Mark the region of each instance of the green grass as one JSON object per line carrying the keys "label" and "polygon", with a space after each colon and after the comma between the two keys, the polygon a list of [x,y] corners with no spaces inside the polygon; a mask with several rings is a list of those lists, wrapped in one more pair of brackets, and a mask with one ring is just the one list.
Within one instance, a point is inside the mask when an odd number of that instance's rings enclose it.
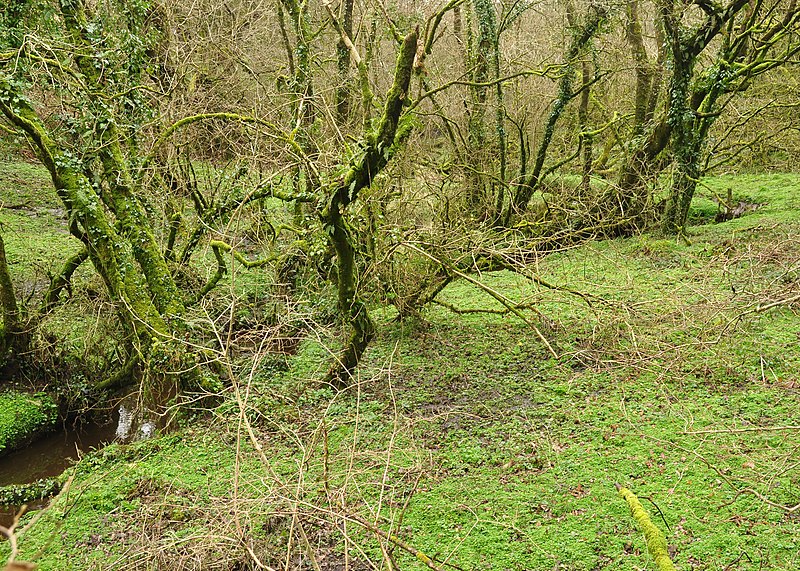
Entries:
{"label": "green grass", "polygon": [[[75,466],[73,484],[20,540],[20,559],[45,551],[37,561],[44,569],[202,569],[246,567],[253,551],[265,565],[283,569],[290,537],[289,565],[311,567],[309,552],[326,565],[344,565],[346,552],[354,569],[384,558],[375,534],[334,514],[355,514],[431,556],[464,569],[539,570],[653,569],[644,541],[614,484],[625,485],[638,495],[655,524],[663,530],[679,569],[793,570],[800,566],[800,517],[787,509],[800,503],[800,349],[800,303],[791,300],[800,288],[800,177],[789,174],[709,178],[706,186],[723,196],[732,185],[734,198],[761,203],[759,210],[734,221],[690,227],[688,243],[648,235],[593,243],[540,260],[537,270],[542,279],[597,296],[591,304],[566,292],[545,289],[509,272],[486,274],[481,281],[512,299],[531,302],[542,315],[529,314],[560,356],[554,360],[530,327],[511,315],[454,313],[432,305],[420,319],[396,324],[390,311],[376,310],[379,335],[365,356],[358,387],[339,394],[305,385],[318,374],[334,336],[306,339],[295,357],[238,363],[239,392],[228,392],[209,418],[183,419],[183,428],[155,441],[105,448]],[[449,285],[440,298],[461,309],[500,309],[498,302],[463,280]],[[425,569],[416,557],[388,545],[401,569]],[[696,219],[713,219],[713,205],[704,194],[695,203]]]}
{"label": "green grass", "polygon": [[58,198],[46,169],[38,165],[15,162],[0,162],[0,195],[2,199],[0,206],[0,219],[10,272],[19,296],[24,295],[33,288],[41,288],[50,273],[57,272],[65,258],[81,249],[78,241],[69,235],[63,207]]}

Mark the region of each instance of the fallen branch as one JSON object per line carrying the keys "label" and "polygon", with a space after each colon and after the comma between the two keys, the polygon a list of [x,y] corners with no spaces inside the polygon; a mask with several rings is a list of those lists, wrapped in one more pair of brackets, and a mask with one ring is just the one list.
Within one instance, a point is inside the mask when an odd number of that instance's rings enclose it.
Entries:
{"label": "fallen branch", "polygon": [[741,494],[751,494],[764,503],[770,506],[781,510],[791,515],[796,512],[800,511],[800,504],[789,506],[777,503],[771,500],[762,494],[750,488],[746,488],[738,491],[733,499],[722,505],[731,505]]}
{"label": "fallen branch", "polygon": [[617,484],[615,484],[620,496],[625,499],[638,526],[644,535],[646,540],[648,551],[654,560],[658,571],[677,571],[673,563],[668,554],[666,538],[658,527],[653,524],[648,515],[640,503],[637,497],[628,489]]}
{"label": "fallen branch", "polygon": [[441,571],[440,567],[436,566],[432,558],[421,551],[406,543],[396,536],[388,533],[373,525],[359,516],[354,514],[348,514],[347,518],[354,521],[366,529],[383,538],[412,555],[431,569],[435,571]]}
{"label": "fallen branch", "polygon": [[680,434],[687,435],[712,434],[717,434],[755,432],[782,431],[800,430],[800,426],[791,426],[752,427],[733,429],[734,428],[725,429],[713,429],[693,431],[684,431]]}
{"label": "fallen branch", "polygon": [[452,273],[466,280],[484,291],[499,302],[511,312],[532,328],[536,335],[543,343],[554,358],[559,360],[559,356],[552,346],[536,325],[527,318],[516,306],[518,305],[497,291],[455,268],[452,264],[431,254],[409,242],[404,242],[403,245],[440,264]]}
{"label": "fallen branch", "polygon": [[763,312],[775,307],[783,305],[787,305],[792,303],[796,301],[800,301],[800,294],[799,294],[792,297],[780,300],[764,305],[759,305],[753,310],[758,313]]}
{"label": "fallen branch", "polygon": [[[438,300],[434,300],[431,302],[447,309],[450,311],[459,315],[478,314],[483,314],[506,315],[512,312],[510,309],[497,309],[475,308],[459,308],[452,304]],[[513,307],[520,310],[527,309],[534,309],[531,304],[518,304]]]}

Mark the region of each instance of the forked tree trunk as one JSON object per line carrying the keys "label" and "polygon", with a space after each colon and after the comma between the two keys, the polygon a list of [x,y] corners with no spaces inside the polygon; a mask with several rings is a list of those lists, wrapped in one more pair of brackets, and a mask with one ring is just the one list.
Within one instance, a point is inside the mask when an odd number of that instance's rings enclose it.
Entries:
{"label": "forked tree trunk", "polygon": [[[140,363],[137,373],[152,378],[172,378],[177,371],[192,371],[181,374],[181,378],[195,378],[193,368],[187,366],[186,348],[177,339],[182,338],[184,301],[155,239],[153,229],[136,193],[136,183],[131,175],[125,136],[117,126],[109,105],[97,105],[103,127],[95,133],[103,191],[88,176],[92,169],[70,151],[68,145],[58,141],[17,84],[6,75],[0,73],[0,111],[10,123],[24,133],[51,176],[56,192],[64,205],[70,222],[70,233],[86,245],[87,255],[106,286],[110,298],[114,303],[132,351],[131,358]],[[104,83],[94,59],[87,55],[96,51],[98,40],[87,35],[90,28],[83,0],[61,0],[63,23],[75,46],[73,72],[88,87],[85,96],[96,103],[109,95],[103,92]],[[53,299],[45,299],[46,307]]]}

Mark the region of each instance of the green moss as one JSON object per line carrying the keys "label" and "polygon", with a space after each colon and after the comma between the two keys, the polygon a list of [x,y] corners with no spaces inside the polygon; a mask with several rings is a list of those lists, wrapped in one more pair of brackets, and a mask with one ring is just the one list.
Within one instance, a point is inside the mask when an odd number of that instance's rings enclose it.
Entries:
{"label": "green moss", "polygon": [[57,419],[57,407],[51,398],[43,394],[30,395],[23,393],[6,392],[0,394],[0,456],[23,446],[39,435],[53,430]]}
{"label": "green moss", "polygon": [[647,545],[648,551],[655,561],[656,568],[660,571],[675,571],[675,567],[669,556],[668,551],[667,543],[663,533],[651,520],[636,496],[628,488],[619,487],[619,495],[624,498],[628,505],[640,531],[644,534]]}
{"label": "green moss", "polygon": [[4,206],[6,209],[36,211],[56,210],[62,207],[54,190],[49,190],[52,186],[52,181],[46,169],[40,165],[20,162],[8,162],[0,161],[0,186],[5,202]]}

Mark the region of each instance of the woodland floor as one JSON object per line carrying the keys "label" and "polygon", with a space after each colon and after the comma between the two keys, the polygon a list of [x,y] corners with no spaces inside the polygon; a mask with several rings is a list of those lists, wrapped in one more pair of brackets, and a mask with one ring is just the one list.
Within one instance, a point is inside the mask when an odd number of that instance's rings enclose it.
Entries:
{"label": "woodland floor", "polygon": [[[425,564],[398,544],[426,553],[438,568],[516,570],[653,570],[644,541],[614,483],[630,487],[667,537],[670,551],[679,570],[796,570],[800,562],[800,175],[773,174],[709,178],[694,205],[689,244],[648,235],[589,244],[544,258],[535,270],[547,281],[592,295],[591,304],[567,292],[544,289],[508,272],[483,275],[481,281],[513,299],[535,304],[540,330],[560,356],[554,360],[532,329],[514,316],[489,313],[457,314],[435,305],[414,322],[396,323],[391,309],[373,308],[379,335],[365,356],[358,385],[339,394],[307,384],[324,364],[331,335],[302,341],[295,357],[256,353],[233,368],[237,382],[214,404],[183,413],[172,432],[150,441],[107,447],[84,457],[71,471],[69,485],[47,510],[25,516],[19,536],[19,559],[35,560],[42,569],[383,569],[390,558],[402,569],[425,569]],[[37,216],[21,216],[7,201],[0,215],[11,262],[28,264],[18,252],[38,248],[44,239],[69,245],[69,237],[50,230],[34,246],[29,234],[57,213],[37,205]],[[495,301],[467,282],[458,282],[446,288],[441,299],[461,309],[502,309]],[[758,210],[731,222],[713,224],[712,191],[723,196],[731,186],[734,198],[761,204]],[[11,165],[1,165],[0,180],[6,187],[10,176],[32,179]],[[8,543],[2,543],[0,562],[8,555]]]}

